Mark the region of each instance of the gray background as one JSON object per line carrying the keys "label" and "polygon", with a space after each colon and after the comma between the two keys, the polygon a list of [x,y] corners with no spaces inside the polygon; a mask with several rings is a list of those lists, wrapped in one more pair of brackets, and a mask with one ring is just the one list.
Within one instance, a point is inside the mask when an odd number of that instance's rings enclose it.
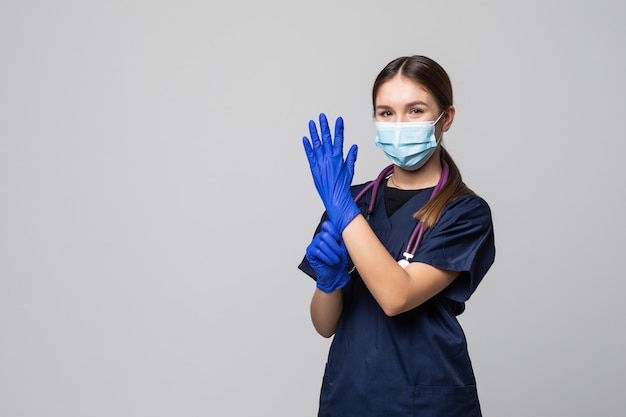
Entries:
{"label": "gray background", "polygon": [[388,61],[401,55],[424,54],[442,63],[453,79],[457,117],[445,140],[469,184],[492,205],[497,238],[497,260],[460,318],[467,334],[485,416],[618,416],[626,413],[623,397],[626,344],[622,310],[625,266],[624,146],[626,3],[619,1],[290,2],[140,1],[0,1],[0,15],[0,416],[314,416],[329,342],[316,334],[307,314],[314,283],[296,269],[322,210],[310,176],[301,143],[308,121],[323,112],[346,119],[346,142],[360,145],[355,183],[373,178],[388,162],[374,144],[370,91],[375,76]]}

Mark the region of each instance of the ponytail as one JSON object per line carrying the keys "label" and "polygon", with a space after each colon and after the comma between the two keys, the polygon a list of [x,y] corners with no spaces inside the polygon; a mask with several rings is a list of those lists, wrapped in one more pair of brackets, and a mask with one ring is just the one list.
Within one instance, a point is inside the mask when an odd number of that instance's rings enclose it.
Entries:
{"label": "ponytail", "polygon": [[447,205],[458,197],[465,195],[472,195],[475,193],[466,186],[462,179],[461,173],[450,155],[441,144],[440,151],[440,156],[442,160],[446,162],[449,168],[448,178],[445,184],[438,193],[423,206],[420,210],[415,213],[413,217],[417,219],[422,223],[425,230],[435,225]]}

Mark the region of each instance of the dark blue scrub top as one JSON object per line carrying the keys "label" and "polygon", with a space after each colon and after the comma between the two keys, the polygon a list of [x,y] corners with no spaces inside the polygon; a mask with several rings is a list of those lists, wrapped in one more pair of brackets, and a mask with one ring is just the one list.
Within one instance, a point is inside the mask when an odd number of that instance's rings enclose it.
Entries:
{"label": "dark blue scrub top", "polygon": [[[387,417],[400,416],[481,416],[474,376],[464,334],[456,318],[494,261],[495,253],[492,219],[488,204],[479,196],[469,195],[457,198],[445,209],[436,225],[427,231],[413,261],[426,263],[442,269],[462,272],[452,284],[430,300],[414,309],[394,317],[386,316],[357,273],[353,272],[350,282],[343,288],[344,306],[331,346],[322,384],[320,399],[319,416],[383,416]],[[417,194],[388,218],[384,206],[385,187],[384,183],[379,191],[370,226],[383,244],[395,259],[401,259],[416,222],[412,215],[429,200],[430,192]],[[298,267],[315,279],[315,272],[305,258]],[[370,196],[369,192],[358,204],[364,216]],[[364,185],[351,188],[354,197]]]}

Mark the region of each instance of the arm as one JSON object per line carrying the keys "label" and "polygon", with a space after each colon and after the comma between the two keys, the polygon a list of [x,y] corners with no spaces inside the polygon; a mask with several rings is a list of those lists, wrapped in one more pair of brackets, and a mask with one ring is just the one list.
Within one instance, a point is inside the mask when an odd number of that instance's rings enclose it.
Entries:
{"label": "arm", "polygon": [[459,272],[440,269],[420,262],[412,262],[404,269],[391,256],[376,236],[365,219],[360,215],[354,218],[343,231],[342,235],[350,256],[365,284],[387,316],[393,316],[417,307],[447,287],[458,276]]}
{"label": "arm", "polygon": [[405,269],[398,265],[375,235],[361,214],[350,194],[349,188],[353,177],[357,150],[354,144],[343,161],[343,120],[338,118],[335,127],[335,138],[333,142],[326,117],[322,114],[320,118],[321,140],[313,120],[309,124],[311,139],[303,138],[303,143],[315,185],[330,218],[336,229],[340,231],[351,258],[368,288],[386,314],[392,316],[414,308],[431,298],[451,283],[460,273],[441,269],[423,263],[413,262]]}
{"label": "arm", "polygon": [[316,234],[306,251],[306,258],[315,271],[316,277],[316,289],[311,302],[311,318],[314,326],[318,333],[326,338],[334,334],[343,308],[342,289],[348,283],[350,276],[347,270],[348,256],[346,246],[342,241],[339,233],[330,222],[326,221],[322,225],[320,232]]}
{"label": "arm", "polygon": [[310,311],[312,322],[317,332],[322,336],[327,338],[334,335],[343,307],[342,290],[337,290],[331,293],[326,293],[316,288],[311,301]]}

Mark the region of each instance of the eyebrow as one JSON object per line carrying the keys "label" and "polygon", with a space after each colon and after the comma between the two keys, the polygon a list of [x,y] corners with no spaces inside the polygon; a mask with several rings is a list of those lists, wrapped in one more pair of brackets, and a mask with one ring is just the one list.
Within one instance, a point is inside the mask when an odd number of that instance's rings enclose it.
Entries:
{"label": "eyebrow", "polygon": [[[406,108],[411,107],[418,105],[422,105],[423,106],[428,107],[428,104],[420,100],[417,100],[406,104],[405,106]],[[380,104],[382,105],[376,105],[376,109],[390,109],[393,107],[391,106],[386,105]]]}

